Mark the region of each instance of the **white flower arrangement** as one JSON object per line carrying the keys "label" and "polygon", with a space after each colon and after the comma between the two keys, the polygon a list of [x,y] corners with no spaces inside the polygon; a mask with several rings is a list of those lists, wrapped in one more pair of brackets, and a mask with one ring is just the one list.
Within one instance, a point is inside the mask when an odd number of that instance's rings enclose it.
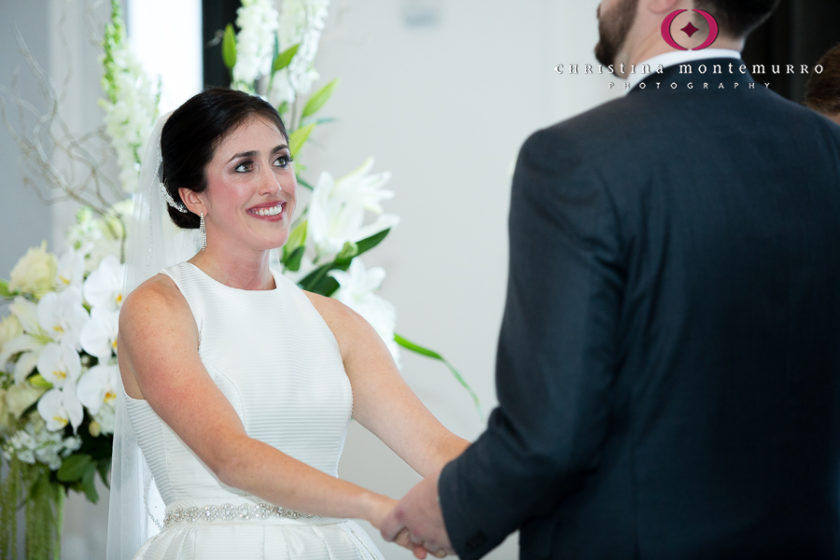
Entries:
{"label": "white flower arrangement", "polygon": [[[9,516],[22,496],[36,519],[58,509],[63,490],[82,491],[93,503],[99,498],[93,481],[97,472],[107,486],[118,382],[117,349],[118,316],[123,297],[122,249],[127,235],[126,218],[132,211],[131,198],[107,206],[97,183],[93,198],[85,199],[78,187],[56,175],[54,188],[78,200],[96,200],[80,210],[60,257],[47,251],[45,242],[29,250],[13,268],[8,282],[0,280],[0,296],[10,301],[7,315],[0,320],[0,456],[8,465],[0,485],[0,556],[4,556],[15,531]],[[367,268],[359,257],[382,242],[399,219],[385,212],[381,203],[394,195],[383,187],[390,181],[390,172],[372,173],[373,158],[339,180],[324,172],[313,188],[300,174],[305,166],[296,165],[299,184],[313,191],[309,206],[302,210],[273,266],[307,290],[338,299],[367,319],[399,362],[398,346],[443,362],[479,405],[476,396],[457,371],[437,353],[409,341],[395,333],[396,313],[393,305],[377,295],[386,275],[383,268]],[[307,93],[318,76],[312,64],[328,10],[328,0],[287,0],[279,16],[269,0],[244,0],[238,14],[239,36],[229,24],[223,40],[223,60],[230,70],[233,86],[251,93],[275,96],[288,127],[291,156],[297,158],[314,129],[327,121],[314,118],[333,94],[335,79],[311,95],[299,110],[296,102]],[[125,196],[134,191],[138,177],[140,149],[156,118],[159,87],[146,77],[129,48],[117,0],[112,0],[112,14],[104,39],[105,124],[120,167],[119,183]],[[15,136],[30,156],[42,152]],[[46,557],[45,547],[36,548],[35,557]]]}

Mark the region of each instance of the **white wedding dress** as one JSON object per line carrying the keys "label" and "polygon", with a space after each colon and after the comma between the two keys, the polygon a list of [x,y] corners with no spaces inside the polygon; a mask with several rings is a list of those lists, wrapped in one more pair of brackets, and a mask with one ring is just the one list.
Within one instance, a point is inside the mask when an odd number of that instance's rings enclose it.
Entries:
{"label": "white wedding dress", "polygon": [[[199,354],[210,375],[238,413],[249,435],[335,477],[352,409],[352,392],[334,335],[304,293],[291,281],[275,273],[276,289],[265,291],[238,290],[219,283],[188,262],[164,270],[176,283],[192,310],[200,336]],[[382,559],[381,554],[360,526],[351,520],[302,516],[267,503],[257,497],[224,485],[143,400],[126,398],[129,418],[167,510],[162,531],[143,545],[135,557],[143,560],[162,559],[273,559],[318,560]]]}

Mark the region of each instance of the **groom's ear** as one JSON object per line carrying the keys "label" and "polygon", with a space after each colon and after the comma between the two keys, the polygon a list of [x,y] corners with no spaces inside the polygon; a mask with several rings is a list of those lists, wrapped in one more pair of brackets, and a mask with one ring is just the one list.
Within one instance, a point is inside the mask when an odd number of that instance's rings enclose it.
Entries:
{"label": "groom's ear", "polygon": [[674,11],[680,8],[692,9],[694,4],[693,0],[640,0],[645,6],[647,10],[655,14],[666,14]]}
{"label": "groom's ear", "polygon": [[203,199],[198,192],[197,192],[185,187],[181,187],[178,192],[181,199],[188,210],[197,215],[201,215],[202,214],[207,215],[207,211]]}

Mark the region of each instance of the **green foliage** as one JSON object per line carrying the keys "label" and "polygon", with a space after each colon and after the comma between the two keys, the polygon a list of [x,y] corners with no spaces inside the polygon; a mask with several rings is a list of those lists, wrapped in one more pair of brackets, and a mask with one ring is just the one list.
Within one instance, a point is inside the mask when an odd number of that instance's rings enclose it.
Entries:
{"label": "green foliage", "polygon": [[275,56],[272,62],[272,70],[271,68],[272,75],[281,70],[288,67],[298,50],[300,46],[299,42],[280,53]]}
{"label": "green foliage", "polygon": [[295,159],[303,146],[308,139],[315,126],[313,123],[304,127],[299,128],[293,131],[289,136],[289,147],[292,158]]}
{"label": "green foliage", "polygon": [[440,354],[435,351],[419,345],[395,333],[394,340],[399,346],[425,357],[439,361],[447,367],[458,382],[470,395],[478,412],[479,415],[483,420],[484,416],[480,404],[479,398],[457,369]]}
{"label": "green foliage", "polygon": [[225,29],[222,44],[222,50],[223,62],[228,69],[232,71],[236,63],[237,57],[237,49],[235,32],[232,24],[228,24]]}
{"label": "green foliage", "polygon": [[331,97],[339,79],[333,79],[309,98],[301,114],[301,118],[304,119],[314,114],[322,108]]}

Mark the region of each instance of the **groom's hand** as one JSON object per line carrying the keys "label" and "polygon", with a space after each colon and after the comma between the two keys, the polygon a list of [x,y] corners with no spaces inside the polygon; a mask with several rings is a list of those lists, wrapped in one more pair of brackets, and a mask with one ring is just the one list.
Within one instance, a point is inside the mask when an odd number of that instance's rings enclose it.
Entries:
{"label": "groom's hand", "polygon": [[454,554],[449,537],[445,528],[442,511],[438,499],[437,486],[440,470],[420,482],[410,491],[386,517],[381,526],[381,534],[386,541],[392,542],[400,538],[402,530],[407,529],[410,541],[422,548],[415,549],[415,557],[424,559],[426,550],[438,557],[442,557],[447,554]]}

